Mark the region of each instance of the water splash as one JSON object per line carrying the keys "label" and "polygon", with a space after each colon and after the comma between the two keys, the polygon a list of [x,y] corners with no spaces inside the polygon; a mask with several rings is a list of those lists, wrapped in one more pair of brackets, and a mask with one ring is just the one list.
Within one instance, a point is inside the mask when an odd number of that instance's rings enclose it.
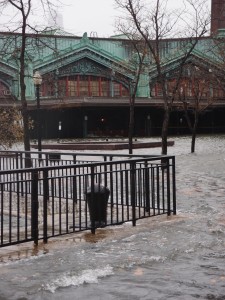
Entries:
{"label": "water splash", "polygon": [[42,287],[43,290],[53,293],[59,288],[63,288],[71,286],[78,286],[87,283],[98,283],[98,279],[101,278],[112,275],[114,274],[113,269],[112,267],[108,265],[104,268],[100,269],[90,269],[84,270],[79,274],[74,274],[71,272],[64,274],[58,278],[47,284]]}

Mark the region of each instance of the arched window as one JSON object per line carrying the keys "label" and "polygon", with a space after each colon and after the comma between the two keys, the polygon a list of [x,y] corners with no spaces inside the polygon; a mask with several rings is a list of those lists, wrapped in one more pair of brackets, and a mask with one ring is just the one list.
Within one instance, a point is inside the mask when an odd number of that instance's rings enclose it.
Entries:
{"label": "arched window", "polygon": [[98,76],[86,75],[77,75],[60,77],[57,81],[54,77],[48,76],[47,75],[43,77],[42,92],[42,97],[51,97],[55,96],[64,97],[129,97],[129,92],[128,88],[121,83],[120,82],[112,81],[108,78]]}

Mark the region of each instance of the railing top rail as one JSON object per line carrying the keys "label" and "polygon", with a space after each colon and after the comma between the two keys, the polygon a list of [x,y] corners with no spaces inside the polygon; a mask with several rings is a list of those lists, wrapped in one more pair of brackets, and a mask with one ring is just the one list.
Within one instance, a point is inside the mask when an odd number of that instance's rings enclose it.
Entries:
{"label": "railing top rail", "polygon": [[84,152],[70,152],[52,151],[44,151],[38,152],[40,151],[32,151],[14,150],[0,150],[0,156],[3,155],[12,154],[10,155],[17,154],[38,154],[40,153],[44,155],[55,154],[65,155],[70,156],[68,155],[75,156],[96,156],[96,157],[101,156],[105,156],[112,157],[110,156],[117,157],[158,157],[162,155],[149,155],[131,154],[126,154],[108,153],[102,153]]}
{"label": "railing top rail", "polygon": [[70,168],[78,169],[82,167],[83,168],[92,166],[93,167],[108,165],[128,164],[135,163],[161,161],[159,160],[165,159],[168,161],[175,158],[175,156],[173,156],[161,155],[156,157],[154,156],[150,156],[135,158],[135,156],[125,160],[104,161],[102,162],[99,161],[87,162],[80,164],[70,164],[49,166],[44,166],[38,167],[38,166],[30,168],[17,169],[9,170],[0,170],[0,175],[5,174],[18,173],[25,172],[44,171],[51,170],[55,170],[72,169]]}

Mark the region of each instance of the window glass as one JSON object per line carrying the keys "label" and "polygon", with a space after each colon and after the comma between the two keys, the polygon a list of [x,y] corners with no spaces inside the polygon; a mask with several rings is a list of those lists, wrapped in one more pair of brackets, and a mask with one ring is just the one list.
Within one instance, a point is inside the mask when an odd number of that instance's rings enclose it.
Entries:
{"label": "window glass", "polygon": [[78,96],[77,81],[77,77],[75,76],[71,76],[70,78],[69,76],[68,83],[68,96]]}
{"label": "window glass", "polygon": [[107,79],[102,78],[101,81],[101,95],[99,95],[105,97],[109,96],[109,80]]}
{"label": "window glass", "polygon": [[91,91],[91,95],[89,96],[93,96],[95,97],[99,96],[99,77],[92,76],[91,79],[90,83]]}
{"label": "window glass", "polygon": [[89,96],[89,83],[88,76],[80,76],[79,81],[79,96],[82,97]]}
{"label": "window glass", "polygon": [[[42,90],[42,96],[57,97],[55,96],[64,97],[111,97],[111,87],[112,85],[110,79],[96,76],[86,75],[75,75],[73,76],[62,77],[57,80],[54,79],[50,80],[47,76],[43,79]],[[128,89],[120,83],[113,81],[113,92],[114,96],[118,97],[125,97],[129,96],[129,89]]]}

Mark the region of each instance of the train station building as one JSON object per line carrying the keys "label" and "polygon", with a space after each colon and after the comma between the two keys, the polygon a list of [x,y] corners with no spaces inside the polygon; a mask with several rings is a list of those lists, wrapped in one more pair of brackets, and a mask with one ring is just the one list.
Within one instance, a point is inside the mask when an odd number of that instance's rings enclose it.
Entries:
{"label": "train station building", "polygon": [[[27,39],[26,64],[26,97],[31,118],[37,120],[37,110],[36,91],[33,80],[34,73],[38,71],[42,77],[42,82],[40,86],[40,103],[42,134],[43,138],[70,138],[93,137],[126,137],[128,133],[130,104],[130,97],[136,72],[135,62],[135,53],[132,43],[123,35],[119,35],[108,38],[101,38],[94,36],[89,36],[85,33],[79,37],[68,33],[59,28],[48,28],[39,35],[28,34]],[[164,104],[160,87],[156,80],[157,76],[153,67],[149,66],[142,72],[138,84],[134,108],[135,112],[134,136],[152,136],[160,134],[163,120]],[[20,50],[21,34],[0,32],[0,106],[20,105],[20,92],[18,54]],[[224,7],[224,1],[212,1],[212,13],[211,32],[210,36],[200,38],[188,62],[195,65],[197,73],[198,68],[208,69],[210,78],[212,70],[218,67],[218,60],[207,51],[214,45],[214,37],[224,44],[225,32],[225,19],[221,12]],[[223,88],[219,88],[209,84],[204,96],[206,100],[210,97],[214,99],[201,116],[199,126],[199,133],[225,133],[224,117],[225,107],[225,94]],[[168,88],[173,82],[177,67],[181,59],[177,50],[180,46],[188,42],[188,39],[170,39],[161,41],[161,47],[162,55],[169,58],[164,68],[168,75]],[[189,133],[181,104],[175,102],[171,116],[169,135]],[[193,92],[189,82],[184,80],[182,89],[189,98],[193,98]],[[35,137],[35,126],[31,131],[31,136]]]}

